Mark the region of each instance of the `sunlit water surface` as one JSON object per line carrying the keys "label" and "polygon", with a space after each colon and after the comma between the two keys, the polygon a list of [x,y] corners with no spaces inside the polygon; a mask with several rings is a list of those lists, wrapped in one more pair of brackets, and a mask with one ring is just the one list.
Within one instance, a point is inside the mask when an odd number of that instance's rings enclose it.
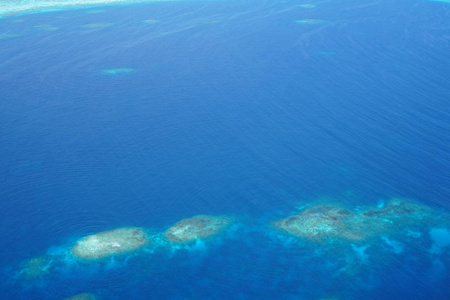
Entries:
{"label": "sunlit water surface", "polygon": [[[48,8],[44,2],[0,1],[0,103],[0,180],[1,299],[63,299],[86,291],[102,299],[450,299],[450,225],[446,220],[450,198],[450,84],[450,4],[443,2],[409,0],[277,1],[209,1],[163,2],[110,6],[101,1],[86,3],[60,1]],[[272,221],[291,216],[316,203],[332,203],[356,212],[372,207],[383,208],[392,196],[414,200],[445,219],[436,227],[428,223],[394,224],[401,231],[395,235],[382,234],[368,242],[347,241],[320,243],[275,230]],[[140,226],[157,236],[179,220],[200,214],[228,216],[235,222],[231,228],[195,245],[175,247],[163,244],[99,261],[79,261],[69,253],[76,241],[87,235],[124,226]],[[30,261],[38,276],[24,276],[24,268],[30,268]],[[28,14],[49,8],[67,10]]]}

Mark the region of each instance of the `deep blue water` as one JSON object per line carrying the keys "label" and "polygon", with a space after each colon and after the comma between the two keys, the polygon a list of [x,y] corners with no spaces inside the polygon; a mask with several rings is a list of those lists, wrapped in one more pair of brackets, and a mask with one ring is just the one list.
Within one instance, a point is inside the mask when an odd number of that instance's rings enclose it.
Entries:
{"label": "deep blue water", "polygon": [[[0,181],[1,299],[62,299],[81,292],[95,292],[103,299],[318,299],[327,297],[341,299],[450,299],[450,250],[447,246],[439,256],[429,254],[430,238],[426,236],[401,254],[372,254],[373,259],[355,276],[338,276],[340,254],[321,253],[320,247],[281,241],[268,225],[272,220],[293,214],[297,208],[325,196],[350,206],[376,205],[377,201],[397,196],[414,199],[441,212],[450,210],[450,3],[409,0],[387,1],[249,1],[226,0],[155,3],[91,8],[6,17],[0,20]],[[183,250],[131,257],[124,261],[65,266],[42,280],[28,282],[16,277],[21,261],[67,249],[78,239],[89,234],[122,226],[141,226],[161,232],[179,220],[198,214],[229,215],[238,218],[243,225],[237,231],[217,238],[203,250],[191,252]],[[109,74],[103,70],[127,68],[125,73]],[[311,25],[298,20],[322,20]]]}

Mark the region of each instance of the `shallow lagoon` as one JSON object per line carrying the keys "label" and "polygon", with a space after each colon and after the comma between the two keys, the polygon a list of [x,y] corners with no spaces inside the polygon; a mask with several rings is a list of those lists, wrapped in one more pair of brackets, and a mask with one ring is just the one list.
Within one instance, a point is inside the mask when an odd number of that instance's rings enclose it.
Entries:
{"label": "shallow lagoon", "polygon": [[[4,299],[63,299],[88,292],[100,299],[327,299],[448,299],[449,266],[448,223],[448,185],[450,158],[448,151],[449,113],[448,103],[448,45],[446,38],[448,4],[428,1],[364,2],[351,0],[342,2],[254,1],[192,1],[109,6],[6,17],[0,20],[0,90],[3,98],[0,111],[2,183],[1,235],[4,245],[1,262],[1,294]],[[368,209],[385,210],[391,197],[412,199],[429,208],[440,221],[434,224],[387,218],[388,229],[367,240],[329,240],[319,243],[275,229],[272,222],[299,214],[317,205],[336,205],[359,215]],[[70,250],[80,239],[101,232],[131,226],[144,227],[153,242],[137,250],[94,261],[82,261],[73,256]],[[185,244],[168,243],[163,234],[176,223],[200,214],[230,217],[234,223],[216,235]]]}

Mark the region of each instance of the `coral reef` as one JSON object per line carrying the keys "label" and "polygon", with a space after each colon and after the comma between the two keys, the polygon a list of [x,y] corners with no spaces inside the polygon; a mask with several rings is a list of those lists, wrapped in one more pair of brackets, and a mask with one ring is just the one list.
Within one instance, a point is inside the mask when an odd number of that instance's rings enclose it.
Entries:
{"label": "coral reef", "polygon": [[87,293],[81,293],[83,294],[78,294],[68,298],[65,299],[67,300],[96,300],[99,298],[94,295],[95,294]]}
{"label": "coral reef", "polygon": [[51,264],[51,260],[48,258],[44,256],[39,256],[30,259],[22,263],[21,269],[19,273],[21,277],[22,277],[27,280],[40,279],[47,275],[50,271],[49,269]]}
{"label": "coral reef", "polygon": [[133,251],[143,247],[144,246],[149,243],[149,238],[145,231],[141,228],[135,227],[126,227],[98,233],[86,237],[78,241],[72,249],[72,253],[79,258],[88,260],[99,259],[114,255]]}
{"label": "coral reef", "polygon": [[191,218],[181,220],[171,227],[165,232],[165,237],[170,241],[178,243],[188,242],[212,236],[220,232],[231,223],[231,219],[227,217],[202,215],[198,215]]}
{"label": "coral reef", "polygon": [[327,242],[341,240],[354,241],[352,242],[361,241],[384,234],[389,234],[403,230],[413,226],[416,227],[426,224],[436,223],[439,218],[430,208],[406,199],[393,198],[386,205],[380,208],[369,208],[362,211],[355,211],[343,208],[337,205],[314,205],[303,210],[298,214],[276,221],[272,223],[275,227],[296,236],[319,242]]}

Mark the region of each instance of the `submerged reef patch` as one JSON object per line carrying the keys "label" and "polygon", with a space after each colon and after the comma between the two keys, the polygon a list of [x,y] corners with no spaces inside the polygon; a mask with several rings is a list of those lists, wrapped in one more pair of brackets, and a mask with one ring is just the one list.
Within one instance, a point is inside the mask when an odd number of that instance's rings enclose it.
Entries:
{"label": "submerged reef patch", "polygon": [[43,278],[50,273],[50,269],[52,262],[52,260],[44,256],[38,256],[25,261],[21,265],[19,273],[19,276],[27,280],[35,280]]}
{"label": "submerged reef patch", "polygon": [[[316,274],[320,269],[322,283],[326,288],[334,282],[354,282],[356,287],[363,285],[370,288],[376,284],[373,280],[390,268],[406,266],[420,267],[417,258],[441,269],[429,271],[436,272],[448,265],[450,250],[450,229],[449,214],[410,200],[397,198],[375,202],[370,206],[347,207],[334,198],[320,198],[317,202],[300,206],[294,214],[272,222],[272,230],[266,226],[273,219],[272,212],[262,218],[254,217],[199,215],[181,220],[163,230],[137,227],[123,227],[89,235],[76,241],[70,238],[64,245],[50,248],[45,255],[27,260],[15,268],[13,278],[24,282],[24,286],[32,288],[47,285],[50,279],[58,278],[69,281],[80,276],[96,278],[111,274],[135,274],[133,267],[142,272],[142,276],[155,276],[176,270],[188,269],[220,259],[220,263],[227,264],[231,253],[253,251],[250,255],[265,265],[266,256],[275,253],[276,272],[286,272],[286,282],[303,274]],[[62,296],[70,300],[99,299],[96,294],[85,293],[72,296],[76,293],[87,292],[96,290],[73,290]],[[351,299],[344,294],[330,295],[342,299]],[[316,293],[318,299],[327,293]],[[120,268],[121,272],[113,271]]]}
{"label": "submerged reef patch", "polygon": [[46,31],[55,31],[59,29],[58,27],[53,26],[49,24],[41,24],[43,25],[38,25],[33,27],[39,29],[37,30]]}
{"label": "submerged reef patch", "polygon": [[327,21],[319,19],[302,19],[300,20],[296,20],[296,23],[303,24],[313,24],[311,25],[318,24],[323,24],[327,22]]}
{"label": "submerged reef patch", "polygon": [[129,73],[135,72],[135,69],[129,68],[115,68],[111,69],[104,69],[100,71],[101,74],[106,75],[115,75]]}
{"label": "submerged reef patch", "polygon": [[0,40],[4,39],[8,39],[15,38],[21,36],[18,34],[12,34],[2,33],[4,34],[0,34]]}
{"label": "submerged reef patch", "polygon": [[411,227],[420,227],[424,225],[439,222],[439,220],[430,208],[409,200],[394,198],[389,201],[386,205],[380,208],[371,208],[360,211],[356,211],[343,208],[337,205],[315,205],[307,208],[295,215],[273,222],[273,226],[295,236],[318,242],[328,242],[345,240],[354,242],[358,241],[362,241],[385,234],[389,234],[408,229]]}
{"label": "submerged reef patch", "polygon": [[100,299],[93,294],[91,293],[81,293],[83,294],[78,294],[71,297],[64,299],[67,300],[96,300]]}
{"label": "submerged reef patch", "polygon": [[72,253],[77,257],[81,259],[90,260],[100,259],[111,256],[137,250],[148,244],[150,240],[147,234],[142,228],[134,227],[125,227],[107,231],[101,232],[86,237],[78,241],[72,249]]}
{"label": "submerged reef patch", "polygon": [[317,6],[313,4],[301,4],[303,5],[299,5],[299,7],[304,8],[314,8]]}
{"label": "submerged reef patch", "polygon": [[276,227],[296,236],[305,238],[316,241],[321,241],[331,239],[361,240],[365,238],[366,233],[358,226],[354,223],[355,214],[349,210],[341,208],[337,206],[327,205],[318,205],[307,208],[298,214],[275,222],[272,224]]}
{"label": "submerged reef patch", "polygon": [[106,22],[101,22],[99,23],[93,23],[87,24],[80,26],[83,28],[91,29],[102,28],[108,27],[114,24]]}
{"label": "submerged reef patch", "polygon": [[151,19],[148,19],[141,21],[146,24],[154,24],[159,22],[159,20]]}
{"label": "submerged reef patch", "polygon": [[177,243],[182,243],[194,241],[200,239],[207,238],[216,234],[220,232],[231,223],[231,219],[227,217],[219,216],[199,215],[191,218],[181,220],[167,230],[165,234],[166,239],[172,242]]}

